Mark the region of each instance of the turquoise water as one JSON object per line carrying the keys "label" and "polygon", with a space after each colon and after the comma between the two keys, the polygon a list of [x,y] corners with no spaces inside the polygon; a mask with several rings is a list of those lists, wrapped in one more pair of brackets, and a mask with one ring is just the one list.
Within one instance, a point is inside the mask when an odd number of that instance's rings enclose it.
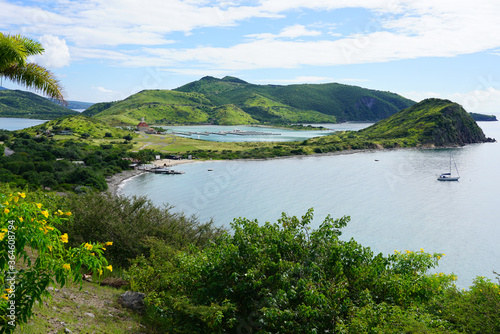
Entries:
{"label": "turquoise water", "polygon": [[32,119],[14,118],[0,118],[0,129],[12,131],[18,130],[41,124],[42,124],[48,121],[44,120]]}
{"label": "turquoise water", "polygon": [[[253,126],[217,126],[213,125],[195,126],[164,126],[168,133],[174,132],[179,133],[197,132],[200,133],[208,132],[213,133],[208,135],[199,134],[183,135],[182,136],[189,138],[211,141],[230,142],[238,142],[251,141],[255,142],[272,141],[300,141],[319,136],[329,135],[335,131],[350,130],[359,130],[371,124],[372,123],[343,123],[339,124],[320,124],[329,130],[296,130],[280,128]],[[228,135],[212,134],[221,131],[228,132],[237,129],[244,131],[261,132],[266,133],[266,135],[243,135],[226,134]]]}
{"label": "turquoise water", "polygon": [[[452,149],[404,150],[388,150],[332,156],[315,156],[259,161],[213,161],[182,165],[175,168],[187,172],[182,175],[143,174],[124,183],[119,192],[125,195],[146,195],[159,205],[167,203],[174,205],[176,210],[195,215],[202,221],[213,219],[216,224],[228,226],[234,217],[245,217],[262,221],[276,221],[282,213],[301,216],[312,206],[315,210],[315,227],[329,214],[336,218],[348,214],[352,220],[342,234],[345,239],[353,238],[377,253],[389,254],[397,250],[420,250],[445,253],[437,271],[458,274],[458,285],[468,286],[477,275],[494,278],[492,270],[500,271],[500,213],[499,206],[500,172],[500,144],[486,143]],[[440,182],[436,180],[437,175],[448,170],[450,150],[456,160],[461,177],[460,182]],[[480,124],[488,137],[500,138],[500,122],[485,122]]]}

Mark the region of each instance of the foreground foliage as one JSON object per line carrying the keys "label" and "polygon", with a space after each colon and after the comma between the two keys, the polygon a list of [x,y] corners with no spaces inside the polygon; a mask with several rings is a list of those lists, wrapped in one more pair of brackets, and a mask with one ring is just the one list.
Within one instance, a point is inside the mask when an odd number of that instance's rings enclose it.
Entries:
{"label": "foreground foliage", "polygon": [[70,195],[66,200],[66,204],[71,207],[74,214],[70,220],[62,222],[59,228],[70,235],[69,245],[78,245],[88,239],[104,242],[113,241],[113,247],[107,251],[107,259],[114,265],[124,268],[130,265],[130,261],[141,255],[149,255],[150,244],[149,239],[153,237],[160,240],[174,249],[185,249],[189,247],[203,248],[222,232],[222,228],[215,227],[212,222],[200,223],[197,219],[173,212],[168,205],[162,208],[154,206],[152,202],[144,197],[131,197],[115,196],[109,193],[91,193],[79,195]]}
{"label": "foreground foliage", "polygon": [[2,274],[0,278],[0,285],[2,290],[0,294],[0,332],[10,332],[18,325],[26,322],[31,316],[35,301],[41,302],[43,298],[48,297],[49,293],[46,289],[49,285],[54,284],[64,286],[69,278],[75,282],[81,282],[80,269],[85,269],[101,274],[105,268],[112,270],[103,254],[106,246],[112,246],[110,242],[102,243],[86,242],[74,247],[65,247],[68,240],[68,235],[59,231],[56,226],[73,214],[69,211],[57,210],[51,210],[39,203],[29,200],[25,192],[12,192],[9,188],[2,186],[0,193],[0,270]]}
{"label": "foreground foliage", "polygon": [[[376,255],[353,240],[342,242],[340,229],[349,221],[348,216],[334,220],[328,216],[316,231],[309,228],[313,215],[312,209],[300,219],[283,215],[278,223],[259,225],[257,221],[236,218],[232,225],[233,235],[225,234],[209,247],[201,251],[194,250],[181,252],[157,241],[149,258],[139,257],[129,271],[132,288],[147,293],[150,306],[149,315],[161,331],[176,333],[313,333],[328,332],[351,333],[455,332],[466,331],[486,333],[496,333],[500,322],[498,285],[483,279],[469,292],[459,292],[453,285],[455,275],[427,274],[428,270],[435,267],[443,254],[405,251],[388,256]],[[472,317],[479,319],[472,326],[463,321]],[[480,309],[487,310],[488,322],[478,321],[485,314]],[[477,289],[488,295],[488,299],[476,295]],[[468,303],[476,308],[467,308]],[[462,313],[466,308],[469,314]]]}

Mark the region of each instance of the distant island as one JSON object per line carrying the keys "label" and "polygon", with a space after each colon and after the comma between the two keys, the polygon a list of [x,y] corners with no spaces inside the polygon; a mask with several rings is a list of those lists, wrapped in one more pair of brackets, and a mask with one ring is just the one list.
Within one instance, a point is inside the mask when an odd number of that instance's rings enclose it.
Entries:
{"label": "distant island", "polygon": [[475,121],[497,121],[497,119],[495,115],[487,115],[475,113],[470,113],[470,114]]}

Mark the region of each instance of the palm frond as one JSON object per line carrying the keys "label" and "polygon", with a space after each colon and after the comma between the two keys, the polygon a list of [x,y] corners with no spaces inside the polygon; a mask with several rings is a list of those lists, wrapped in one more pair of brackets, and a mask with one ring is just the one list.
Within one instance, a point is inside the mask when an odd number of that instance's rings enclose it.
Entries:
{"label": "palm frond", "polygon": [[23,43],[16,39],[8,35],[3,35],[3,33],[0,37],[0,73],[5,69],[15,64],[19,66],[25,66],[27,56],[26,51],[26,47]]}
{"label": "palm frond", "polygon": [[40,55],[45,51],[41,43],[37,41],[31,39],[20,35],[19,35],[10,36],[25,47],[26,56],[39,55]]}
{"label": "palm frond", "polygon": [[26,87],[42,93],[52,99],[59,102],[64,105],[68,105],[64,99],[59,82],[51,72],[43,67],[33,63],[29,63],[24,66],[13,65],[0,72],[0,76],[3,76],[16,83],[26,86]]}

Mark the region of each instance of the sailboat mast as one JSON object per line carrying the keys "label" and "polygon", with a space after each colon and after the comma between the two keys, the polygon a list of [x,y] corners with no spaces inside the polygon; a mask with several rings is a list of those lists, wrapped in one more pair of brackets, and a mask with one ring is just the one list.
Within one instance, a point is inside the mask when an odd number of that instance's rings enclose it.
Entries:
{"label": "sailboat mast", "polygon": [[449,169],[450,175],[451,177],[451,169],[452,155],[451,154],[452,154],[450,150],[450,163]]}

